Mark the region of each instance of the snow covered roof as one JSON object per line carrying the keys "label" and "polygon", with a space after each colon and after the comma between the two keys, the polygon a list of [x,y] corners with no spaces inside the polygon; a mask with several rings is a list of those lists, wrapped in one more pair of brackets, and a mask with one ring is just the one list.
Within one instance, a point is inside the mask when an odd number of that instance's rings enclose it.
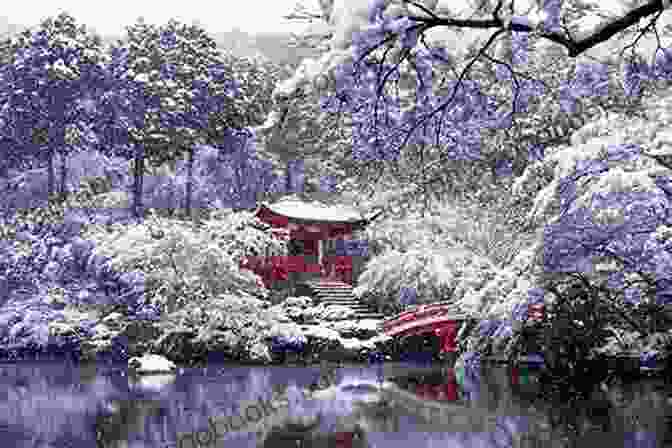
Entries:
{"label": "snow covered roof", "polygon": [[357,209],[345,205],[337,204],[328,204],[318,201],[306,201],[293,197],[289,197],[281,200],[273,204],[261,204],[275,213],[290,218],[315,221],[340,222],[347,222],[351,223],[363,221],[366,219]]}

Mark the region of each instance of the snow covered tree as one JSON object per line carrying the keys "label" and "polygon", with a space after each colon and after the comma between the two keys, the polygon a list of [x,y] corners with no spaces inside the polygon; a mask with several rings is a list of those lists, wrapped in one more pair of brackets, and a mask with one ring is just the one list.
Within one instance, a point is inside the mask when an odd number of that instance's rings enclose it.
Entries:
{"label": "snow covered tree", "polygon": [[[84,94],[91,86],[90,81],[97,69],[97,65],[106,60],[100,38],[92,34],[65,12],[55,17],[50,17],[42,21],[35,30],[28,30],[4,42],[9,56],[0,76],[3,80],[0,101],[2,105],[2,132],[4,143],[3,152],[8,154],[5,160],[18,167],[33,163],[48,163],[48,194],[56,193],[55,157],[58,153],[62,160],[75,149],[82,146],[80,140],[89,141],[91,137],[84,114],[82,101]],[[67,172],[63,169],[61,179],[61,188]]]}
{"label": "snow covered tree", "polygon": [[[669,327],[662,318],[662,307],[669,302],[668,257],[669,193],[667,186],[671,172],[664,162],[670,150],[666,127],[670,98],[669,92],[658,99],[645,101],[645,117],[634,119],[628,115],[614,115],[586,126],[572,135],[571,144],[554,148],[541,160],[529,166],[514,185],[512,203],[522,208],[524,219],[536,235],[535,241],[478,293],[464,298],[461,306],[486,314],[491,326],[480,328],[471,341],[484,350],[486,345],[503,350],[517,350],[518,337],[524,329],[529,305],[540,301],[548,307],[545,348],[549,363],[558,366],[558,356],[569,356],[568,346],[584,347],[580,358],[590,358],[606,351],[614,355],[628,347],[617,343],[623,332],[633,336],[635,350],[659,351],[670,346],[651,343],[655,335]],[[557,330],[563,325],[569,325],[572,329]]]}
{"label": "snow covered tree", "polygon": [[[189,156],[189,170],[192,170],[194,145],[202,141],[211,115],[223,109],[224,105],[230,102],[235,90],[231,71],[224,65],[214,42],[205,31],[194,25],[188,26],[173,20],[161,27],[146,24],[140,19],[136,24],[127,28],[127,38],[125,42],[120,42],[116,51],[126,55],[125,60],[138,80],[143,83],[145,93],[158,99],[159,103],[145,109],[142,121],[138,121],[131,134],[134,145],[143,147],[143,156],[134,156],[136,210],[141,207],[142,177],[145,172],[144,165],[145,156],[155,166],[172,161],[185,154]],[[191,191],[191,178],[187,181],[186,208],[190,207]]]}

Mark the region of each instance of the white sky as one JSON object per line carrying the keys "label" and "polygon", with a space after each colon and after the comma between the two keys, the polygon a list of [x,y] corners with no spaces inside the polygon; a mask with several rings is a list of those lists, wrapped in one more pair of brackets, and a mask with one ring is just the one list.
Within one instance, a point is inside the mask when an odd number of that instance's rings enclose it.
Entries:
{"label": "white sky", "polygon": [[[287,21],[281,17],[291,13],[299,0],[195,0],[185,1],[163,0],[115,0],[102,2],[89,0],[37,0],[31,1],[21,0],[5,1],[0,11],[5,16],[0,18],[0,25],[5,21],[14,25],[34,27],[44,18],[66,11],[75,17],[78,23],[86,25],[104,36],[122,37],[125,33],[124,26],[131,25],[142,15],[147,23],[164,24],[172,17],[186,24],[197,23],[210,33],[225,32],[237,28],[251,34],[267,32],[285,32],[292,31],[300,33],[308,23]],[[463,10],[472,11],[473,4],[480,0],[439,0],[441,4],[445,4],[455,11]],[[587,0],[591,3],[598,2],[602,9],[609,5],[608,10],[615,11],[623,0]],[[320,11],[319,0],[302,0],[301,2],[314,11]],[[368,0],[335,0],[335,3],[351,4],[368,3]],[[522,11],[527,4],[538,0],[517,0],[516,4]],[[658,22],[670,23],[669,11]],[[437,30],[437,39],[444,30]],[[634,0],[639,3],[645,0]]]}
{"label": "white sky", "polygon": [[[162,24],[173,18],[190,25],[195,21],[209,32],[220,32],[229,31],[236,27],[245,32],[256,33],[267,31],[300,31],[305,25],[285,21],[282,16],[287,15],[293,11],[296,0],[192,0],[184,1],[162,0],[120,0],[104,1],[78,0],[43,0],[33,1],[18,0],[4,2],[0,11],[9,24],[32,27],[48,16],[54,16],[63,11],[68,12],[81,24],[94,28],[99,34],[119,36],[124,35],[124,26],[133,24],[139,16],[144,17],[146,23]],[[304,3],[310,6],[317,5],[317,0],[308,0]]]}
{"label": "white sky", "polygon": [[[294,31],[299,32],[305,27],[304,23],[287,21],[281,17],[291,13],[298,0],[196,0],[184,1],[162,0],[115,0],[102,2],[87,0],[39,0],[35,1],[15,0],[4,3],[0,11],[10,24],[32,27],[48,16],[54,16],[63,11],[67,11],[76,18],[78,22],[93,28],[100,34],[107,35],[120,36],[124,34],[123,27],[134,23],[140,15],[149,23],[162,24],[173,18],[188,24],[196,22],[210,32],[229,31],[236,27],[248,33]],[[442,0],[441,3],[446,3],[457,10],[465,8],[472,10],[467,5],[472,4],[474,0]],[[319,11],[319,0],[304,0],[301,2],[313,10]],[[518,0],[519,7],[529,4],[530,0]],[[620,3],[620,0],[603,0],[602,3]]]}

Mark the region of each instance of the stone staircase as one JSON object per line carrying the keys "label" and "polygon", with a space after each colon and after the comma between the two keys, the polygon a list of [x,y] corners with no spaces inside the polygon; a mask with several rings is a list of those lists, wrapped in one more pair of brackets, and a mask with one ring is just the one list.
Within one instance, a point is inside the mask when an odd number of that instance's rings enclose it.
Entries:
{"label": "stone staircase", "polygon": [[384,315],[373,310],[366,304],[357,299],[353,294],[353,288],[349,284],[337,281],[330,281],[320,280],[318,281],[310,281],[305,283],[316,303],[324,303],[326,306],[331,305],[336,305],[345,306],[355,311],[355,319],[384,319]]}

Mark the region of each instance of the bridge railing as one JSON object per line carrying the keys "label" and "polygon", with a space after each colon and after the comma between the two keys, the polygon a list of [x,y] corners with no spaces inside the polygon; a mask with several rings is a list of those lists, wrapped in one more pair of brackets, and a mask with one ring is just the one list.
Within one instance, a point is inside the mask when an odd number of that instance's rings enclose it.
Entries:
{"label": "bridge railing", "polygon": [[441,315],[437,316],[431,316],[416,320],[407,322],[396,326],[388,327],[384,332],[388,335],[392,336],[399,335],[406,335],[408,336],[416,334],[430,333],[446,327],[446,325],[451,325],[462,322],[468,318],[466,315]]}
{"label": "bridge railing", "polygon": [[452,312],[456,313],[455,303],[451,301],[442,301],[437,303],[418,305],[397,315],[387,319],[382,322],[382,328],[385,330],[398,325],[402,325],[418,319],[423,319],[430,316],[438,316]]}

